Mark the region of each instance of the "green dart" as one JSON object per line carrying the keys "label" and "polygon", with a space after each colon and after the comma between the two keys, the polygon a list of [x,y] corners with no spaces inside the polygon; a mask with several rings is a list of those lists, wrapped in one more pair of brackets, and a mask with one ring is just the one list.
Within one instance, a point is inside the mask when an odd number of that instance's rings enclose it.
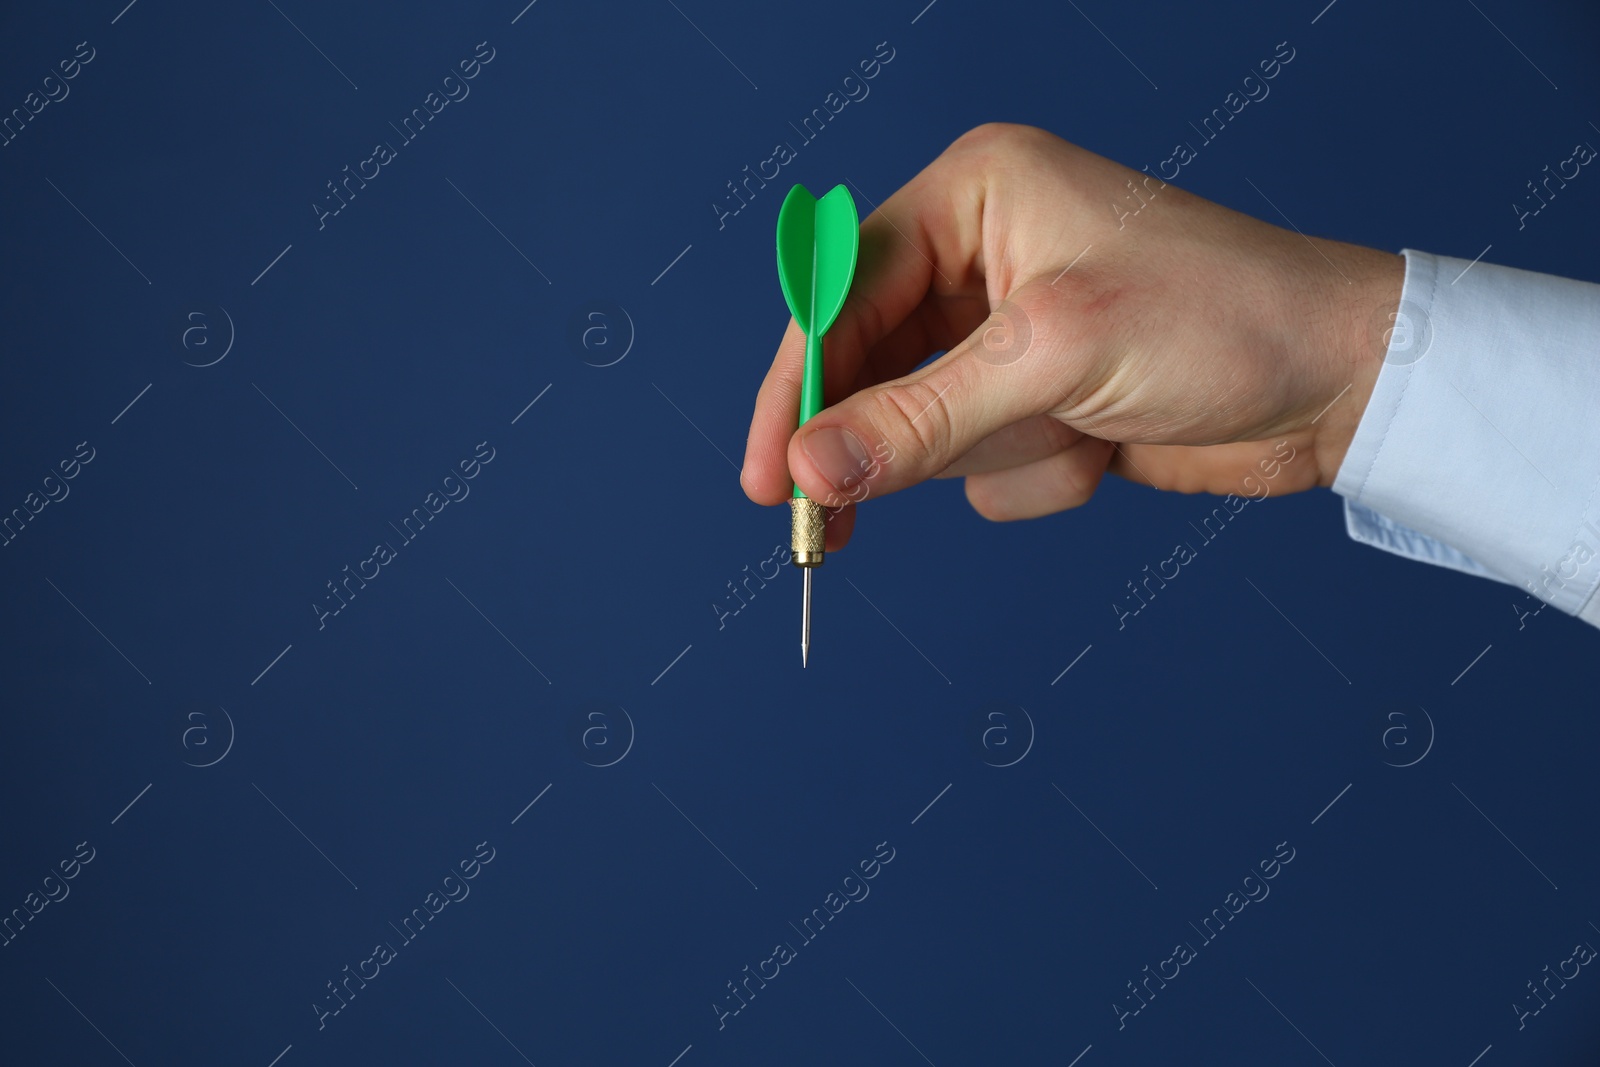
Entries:
{"label": "green dart", "polygon": [[[787,195],[778,214],[776,238],[778,274],[787,306],[806,337],[804,364],[798,423],[803,424],[823,408],[824,336],[838,316],[850,288],[858,253],[858,216],[847,187],[838,184],[819,200],[802,185],[796,184]],[[801,646],[803,668],[808,662],[810,641],[812,569],[824,562],[826,509],[795,486],[790,504],[792,562],[803,570],[804,579]]]}

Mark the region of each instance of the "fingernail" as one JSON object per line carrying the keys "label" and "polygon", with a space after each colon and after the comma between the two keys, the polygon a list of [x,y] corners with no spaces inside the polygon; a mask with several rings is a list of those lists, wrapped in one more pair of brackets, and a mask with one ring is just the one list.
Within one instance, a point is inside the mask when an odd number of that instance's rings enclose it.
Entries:
{"label": "fingernail", "polygon": [[802,449],[825,479],[837,490],[845,493],[860,482],[862,474],[871,466],[867,451],[857,437],[846,428],[826,427],[802,438]]}

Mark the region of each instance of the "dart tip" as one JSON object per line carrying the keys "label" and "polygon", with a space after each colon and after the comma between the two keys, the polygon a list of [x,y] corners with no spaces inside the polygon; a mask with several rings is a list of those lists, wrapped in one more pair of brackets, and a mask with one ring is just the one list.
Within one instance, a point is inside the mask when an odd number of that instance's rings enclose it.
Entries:
{"label": "dart tip", "polygon": [[811,621],[812,567],[805,567],[803,571],[803,598],[801,646],[802,654],[802,669],[807,668],[810,641]]}

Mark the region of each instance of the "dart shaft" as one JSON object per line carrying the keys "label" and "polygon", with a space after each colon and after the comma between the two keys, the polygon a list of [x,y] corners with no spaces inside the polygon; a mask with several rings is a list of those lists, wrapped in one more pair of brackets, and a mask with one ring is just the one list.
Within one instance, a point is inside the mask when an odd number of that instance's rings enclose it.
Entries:
{"label": "dart shaft", "polygon": [[[808,664],[810,640],[812,593],[812,570],[823,562],[825,541],[825,509],[811,499],[796,485],[792,497],[791,549],[793,562],[803,569],[804,578],[801,643],[803,668]],[[823,405],[823,336],[814,332],[807,335],[798,423],[802,425],[821,410]]]}
{"label": "dart shaft", "polygon": [[[823,409],[823,337],[817,334],[807,335],[802,381],[798,425],[802,425]],[[804,492],[796,484],[792,495],[797,498],[805,498]]]}

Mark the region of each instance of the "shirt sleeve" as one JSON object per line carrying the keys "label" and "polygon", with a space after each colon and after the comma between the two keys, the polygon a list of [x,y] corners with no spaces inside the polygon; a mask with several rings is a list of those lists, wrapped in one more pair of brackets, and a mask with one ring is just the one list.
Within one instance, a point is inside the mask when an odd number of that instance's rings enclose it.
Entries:
{"label": "shirt sleeve", "polygon": [[1346,530],[1354,540],[1404,556],[1512,584],[1569,613],[1600,627],[1600,456],[1600,285],[1406,249],[1403,288],[1384,363],[1332,489],[1345,498]]}

